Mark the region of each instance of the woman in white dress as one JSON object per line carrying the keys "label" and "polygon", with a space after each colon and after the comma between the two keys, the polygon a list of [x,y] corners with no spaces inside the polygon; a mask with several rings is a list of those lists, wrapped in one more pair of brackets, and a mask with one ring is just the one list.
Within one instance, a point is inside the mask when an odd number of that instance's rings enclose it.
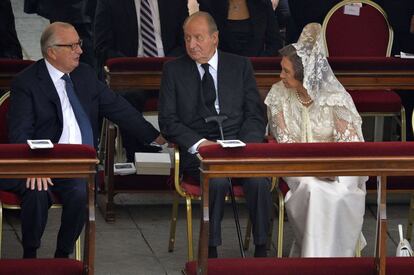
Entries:
{"label": "woman in white dress", "polygon": [[[328,63],[324,49],[321,34],[321,26],[316,23],[311,23],[305,27],[297,43],[289,45],[279,51],[283,57],[281,62],[282,70],[280,76],[282,80],[273,85],[265,101],[268,108],[269,123],[272,134],[279,143],[328,142],[362,142],[361,119],[350,96],[334,75]],[[285,203],[289,221],[293,228],[295,236],[295,243],[290,255],[299,255],[303,257],[350,257],[354,255],[360,235],[365,243],[361,233],[365,208],[365,185],[366,177],[351,177],[340,176],[331,178],[303,177],[290,177],[284,178],[290,189],[285,199]]]}

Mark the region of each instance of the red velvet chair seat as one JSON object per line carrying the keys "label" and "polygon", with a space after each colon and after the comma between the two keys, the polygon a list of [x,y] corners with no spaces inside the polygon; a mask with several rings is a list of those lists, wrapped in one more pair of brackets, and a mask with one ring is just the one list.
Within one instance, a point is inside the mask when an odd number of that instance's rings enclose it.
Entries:
{"label": "red velvet chair seat", "polygon": [[[370,257],[363,257],[361,258],[281,258],[283,259],[273,258],[217,259],[208,259],[208,275],[225,275],[229,274],[248,275],[252,274],[269,275],[290,275],[294,274],[309,275],[329,275],[333,274],[338,275],[376,275],[374,258]],[[404,275],[412,274],[414,267],[414,258],[410,257],[387,257],[386,274]],[[191,275],[196,274],[196,261],[186,263],[185,269],[186,275]]]}
{"label": "red velvet chair seat", "polygon": [[363,113],[366,112],[391,112],[400,113],[402,104],[401,99],[397,93],[393,91],[381,90],[371,90],[367,91],[363,90],[351,90],[353,91],[348,91],[352,98],[358,111]]}
{"label": "red velvet chair seat", "polygon": [[23,274],[40,275],[70,275],[83,274],[83,263],[79,261],[72,259],[2,259],[0,262],[0,274],[5,275],[19,275]]}
{"label": "red velvet chair seat", "polygon": [[[201,196],[201,189],[200,184],[194,181],[190,182],[184,181],[182,181],[181,185],[184,191],[190,195],[193,196]],[[237,184],[233,184],[233,188],[235,196],[236,197],[243,197],[244,195],[243,186],[236,183]]]}
{"label": "red velvet chair seat", "polygon": [[[21,197],[15,193],[14,192],[6,191],[0,191],[0,201],[2,204],[13,205],[20,205],[21,203]],[[61,204],[61,202],[59,198],[55,193],[51,193],[52,195],[52,199],[54,204]]]}

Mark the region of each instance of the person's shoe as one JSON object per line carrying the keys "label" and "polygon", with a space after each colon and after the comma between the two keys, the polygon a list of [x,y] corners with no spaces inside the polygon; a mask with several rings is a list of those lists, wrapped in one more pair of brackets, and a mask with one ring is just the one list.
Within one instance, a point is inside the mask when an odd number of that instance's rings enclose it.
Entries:
{"label": "person's shoe", "polygon": [[264,244],[262,245],[256,245],[255,248],[254,257],[267,257],[267,252],[266,245]]}
{"label": "person's shoe", "polygon": [[36,258],[37,256],[37,249],[35,249],[29,248],[31,249],[25,248],[23,254],[23,258]]}
{"label": "person's shoe", "polygon": [[69,254],[61,251],[60,250],[56,250],[55,253],[54,258],[69,258]]}
{"label": "person's shoe", "polygon": [[217,248],[216,246],[209,246],[208,249],[208,258],[216,258],[218,257]]}

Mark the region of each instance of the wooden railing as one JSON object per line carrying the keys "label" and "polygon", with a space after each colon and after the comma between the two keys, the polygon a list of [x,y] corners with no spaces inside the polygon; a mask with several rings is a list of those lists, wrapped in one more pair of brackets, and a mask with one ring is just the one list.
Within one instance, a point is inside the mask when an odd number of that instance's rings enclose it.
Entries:
{"label": "wooden railing", "polygon": [[306,176],[380,176],[380,182],[378,190],[379,202],[378,211],[379,215],[376,254],[378,274],[385,275],[386,257],[386,216],[387,176],[401,176],[414,175],[414,142],[384,142],[368,143],[307,143],[285,144],[249,144],[243,148],[224,149],[218,145],[214,145],[200,148],[199,154],[201,161],[202,189],[202,209],[197,270],[198,274],[207,274],[207,257],[209,217],[209,198],[208,185],[209,179],[219,177],[261,177]]}
{"label": "wooden railing", "polygon": [[83,260],[85,274],[94,274],[95,244],[95,199],[94,194],[96,166],[98,162],[94,148],[82,145],[55,144],[53,149],[45,149],[31,150],[27,144],[0,144],[0,178],[16,178],[39,177],[62,178],[83,178],[88,179],[87,223],[86,221]]}

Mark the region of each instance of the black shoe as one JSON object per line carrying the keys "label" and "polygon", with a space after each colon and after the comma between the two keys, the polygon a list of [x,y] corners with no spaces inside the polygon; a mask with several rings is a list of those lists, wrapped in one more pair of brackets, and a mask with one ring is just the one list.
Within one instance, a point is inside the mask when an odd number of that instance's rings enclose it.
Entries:
{"label": "black shoe", "polygon": [[23,258],[36,258],[37,256],[37,249],[31,249],[33,248],[28,249],[26,248],[24,249]]}
{"label": "black shoe", "polygon": [[266,246],[265,244],[261,245],[256,245],[255,248],[254,257],[267,257],[267,253]]}
{"label": "black shoe", "polygon": [[55,258],[69,258],[69,254],[61,251],[60,250],[56,250],[54,257]]}
{"label": "black shoe", "polygon": [[217,248],[216,246],[209,246],[208,249],[208,258],[216,258],[218,257]]}

